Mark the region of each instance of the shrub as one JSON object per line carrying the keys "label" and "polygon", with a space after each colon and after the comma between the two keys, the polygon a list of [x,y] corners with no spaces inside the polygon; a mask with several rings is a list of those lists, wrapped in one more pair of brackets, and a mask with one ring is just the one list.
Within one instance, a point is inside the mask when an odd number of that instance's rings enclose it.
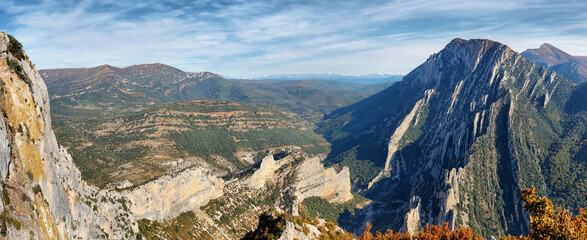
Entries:
{"label": "shrub", "polygon": [[33,187],[33,191],[35,195],[41,192],[42,192],[40,185],[36,184],[38,185],[36,185]]}
{"label": "shrub", "polygon": [[8,35],[9,39],[8,49],[11,54],[17,59],[22,60],[20,59],[24,59],[23,47],[21,43],[12,36],[10,35]]}
{"label": "shrub", "polygon": [[574,215],[567,209],[563,209],[559,207],[556,210],[551,200],[543,196],[542,197],[536,196],[536,190],[534,187],[531,189],[524,189],[522,192],[522,198],[525,203],[524,207],[530,215],[530,225],[531,229],[528,236],[529,237],[521,236],[516,237],[508,236],[502,239],[507,240],[515,240],[552,239],[587,239],[587,210],[580,208],[578,210],[578,214]]}
{"label": "shrub", "polygon": [[10,200],[9,198],[7,186],[5,184],[1,184],[3,185],[2,196],[4,204],[4,205],[8,205],[10,204]]}
{"label": "shrub", "polygon": [[7,57],[6,56],[5,60],[9,68],[10,69],[14,71],[19,77],[22,81],[23,81],[30,87],[32,87],[32,82],[26,75],[22,67],[17,60],[11,59]]}
{"label": "shrub", "polygon": [[386,233],[384,234],[377,232],[375,236],[370,232],[372,225],[368,223],[362,235],[358,237],[358,240],[411,240],[409,239],[434,240],[448,239],[455,240],[483,240],[480,236],[472,231],[471,228],[459,228],[454,230],[450,230],[447,223],[445,222],[444,226],[434,225],[431,226],[427,224],[425,228],[420,232],[412,236],[408,233],[394,232],[388,229]]}

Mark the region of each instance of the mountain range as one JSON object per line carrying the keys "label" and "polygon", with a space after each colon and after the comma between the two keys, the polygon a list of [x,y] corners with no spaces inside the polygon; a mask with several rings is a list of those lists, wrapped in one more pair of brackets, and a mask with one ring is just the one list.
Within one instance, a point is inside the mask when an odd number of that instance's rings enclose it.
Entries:
{"label": "mountain range", "polygon": [[558,73],[577,84],[587,82],[587,56],[573,56],[545,42],[539,49],[529,49],[521,53],[522,56],[536,63],[537,65],[545,67]]}
{"label": "mountain range", "polygon": [[249,78],[255,80],[333,80],[346,82],[353,83],[382,83],[400,81],[405,76],[401,74],[379,73],[372,74],[354,75],[345,75],[329,73],[324,74],[275,74],[262,76]]}
{"label": "mountain range", "polygon": [[[504,44],[486,39],[455,39],[399,81],[372,95],[365,91],[378,91],[371,86],[325,81],[228,80],[211,73],[186,73],[163,64],[134,66],[123,68],[105,66],[83,69],[54,69],[37,73],[17,39],[0,32],[0,157],[1,203],[0,234],[10,239],[95,239],[99,238],[238,239],[268,233],[267,222],[275,222],[271,234],[282,239],[311,239],[350,236],[345,232],[360,233],[368,221],[378,231],[390,229],[414,233],[427,224],[448,223],[450,229],[466,225],[486,237],[529,233],[529,218],[520,199],[521,189],[534,186],[541,195],[550,196],[558,206],[569,208],[585,206],[584,197],[587,192],[587,85],[573,83],[562,75],[530,61]],[[103,180],[88,179],[90,169],[106,171]],[[339,108],[331,99],[347,99],[350,104]],[[307,98],[328,94],[338,98],[319,98],[314,102]],[[80,164],[80,157],[93,154],[86,165]]]}
{"label": "mountain range", "polygon": [[[147,108],[167,103],[187,101],[197,99],[228,100],[263,106],[279,107],[294,112],[303,117],[317,122],[323,114],[355,102],[375,93],[390,85],[392,83],[366,84],[348,83],[337,81],[258,81],[227,80],[219,75],[207,72],[193,73],[185,72],[164,64],[144,64],[125,67],[116,67],[105,65],[91,68],[71,69],[50,69],[38,71],[46,82],[52,100],[53,112],[56,117],[75,115],[77,117],[101,115],[105,116],[111,113],[130,112],[143,110]],[[310,103],[307,99],[313,99]]]}
{"label": "mountain range", "polygon": [[[66,149],[59,145],[52,129],[51,108],[47,87],[17,40],[11,36],[0,32],[0,108],[3,113],[0,117],[0,174],[2,198],[0,202],[0,237],[10,239],[131,239],[154,238],[239,239],[255,228],[262,213],[277,208],[293,212],[298,210],[306,198],[319,198],[331,204],[348,203],[363,204],[365,200],[352,194],[350,190],[349,172],[347,168],[337,171],[332,168],[324,168],[319,158],[304,152],[305,145],[263,152],[262,156],[243,156],[249,165],[246,170],[228,175],[220,168],[241,161],[216,151],[220,149],[226,152],[229,139],[234,147],[257,149],[272,145],[284,146],[290,140],[300,140],[299,132],[318,137],[318,142],[322,141],[319,136],[305,128],[306,123],[292,113],[227,101],[203,100],[169,104],[147,111],[126,110],[113,120],[91,126],[101,129],[94,136],[113,135],[122,141],[106,143],[124,149],[129,140],[139,142],[148,142],[152,140],[137,138],[135,133],[150,134],[171,131],[171,138],[188,154],[217,154],[213,159],[200,155],[200,159],[171,159],[158,162],[159,167],[171,171],[143,182],[125,182],[113,188],[99,188],[88,184]],[[313,220],[312,236],[317,237],[322,234],[320,230],[334,225]],[[91,139],[81,144],[87,148],[101,142]],[[145,166],[131,166],[127,171],[140,173]],[[203,137],[199,133],[207,131],[209,136]],[[115,112],[103,114],[112,117]],[[253,137],[256,129],[262,131]],[[98,121],[103,116],[97,116],[94,120]],[[166,140],[164,136],[154,140]],[[88,120],[92,116],[81,116]],[[339,227],[331,231],[342,231]],[[106,83],[113,78],[105,78]]]}

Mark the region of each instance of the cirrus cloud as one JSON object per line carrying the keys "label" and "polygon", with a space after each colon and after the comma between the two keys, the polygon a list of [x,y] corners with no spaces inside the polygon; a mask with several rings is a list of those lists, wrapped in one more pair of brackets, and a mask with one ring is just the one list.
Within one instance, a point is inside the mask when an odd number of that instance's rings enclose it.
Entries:
{"label": "cirrus cloud", "polygon": [[107,64],[122,66],[145,63],[158,62],[172,65],[187,71],[210,71],[231,76],[249,76],[282,73],[318,73],[363,74],[375,72],[408,72],[455,37],[468,38],[488,38],[502,42],[519,51],[537,47],[545,41],[576,55],[587,55],[586,39],[587,33],[587,5],[574,1],[478,1],[435,0],[358,1],[255,1],[233,0],[212,1],[166,0],[127,1],[71,0],[67,1],[49,0],[7,0],[0,12],[0,28],[14,35],[22,41],[29,55],[39,68],[86,67]]}

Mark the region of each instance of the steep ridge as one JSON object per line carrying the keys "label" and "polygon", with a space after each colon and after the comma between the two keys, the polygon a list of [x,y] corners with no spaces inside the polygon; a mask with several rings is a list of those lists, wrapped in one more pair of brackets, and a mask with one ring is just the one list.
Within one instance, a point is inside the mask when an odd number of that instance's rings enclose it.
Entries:
{"label": "steep ridge", "polygon": [[[215,239],[237,239],[255,227],[255,221],[248,221],[274,205],[290,211],[296,195],[293,178],[298,174],[296,166],[307,161],[303,153],[288,156],[278,161],[288,161],[289,165],[276,170],[270,177],[277,182],[270,181],[257,191],[249,189],[245,183],[251,176],[248,172],[224,181],[214,174],[210,166],[203,163],[140,185],[132,186],[117,190],[101,190],[86,183],[66,150],[58,145],[51,126],[49,99],[46,86],[16,39],[0,32],[0,107],[3,113],[0,117],[0,185],[3,197],[0,206],[2,213],[0,235],[9,239],[132,239],[159,233],[155,227],[143,228],[150,224],[160,225],[164,221],[174,221],[186,216],[193,216],[202,221],[188,227],[201,234],[195,237],[211,236]],[[344,170],[335,181],[326,182],[350,186],[348,170]],[[349,188],[337,188],[336,196],[350,196]],[[231,199],[230,204],[215,208],[222,199]],[[222,216],[235,215],[228,222]],[[241,212],[247,207],[252,207],[253,211]],[[239,231],[233,230],[238,223]],[[248,218],[240,217],[247,213]],[[279,188],[272,188],[278,183]],[[260,201],[255,205],[255,199]]]}
{"label": "steep ridge", "polygon": [[[85,184],[67,152],[57,145],[51,126],[49,100],[46,88],[40,76],[32,66],[18,41],[10,36],[0,32],[0,47],[1,53],[0,67],[2,94],[1,106],[3,114],[0,118],[2,142],[2,169],[3,213],[2,224],[5,229],[2,234],[11,239],[27,239],[31,238],[48,239],[98,238],[104,236],[131,237],[133,229],[137,229],[137,224],[129,224],[128,216],[123,213],[121,203],[114,201],[106,203],[95,199],[109,195]],[[109,221],[115,218],[119,220],[115,222]],[[109,198],[116,199],[117,195]]]}
{"label": "steep ridge", "polygon": [[[556,167],[575,168],[584,166],[585,136],[585,111],[568,112],[569,97],[574,96],[584,102],[586,98],[573,94],[579,87],[557,74],[536,65],[501,43],[488,40],[471,40],[455,39],[444,48],[406,76],[403,81],[390,87],[379,93],[353,105],[336,111],[329,115],[317,131],[323,134],[332,144],[332,152],[325,161],[331,164],[349,166],[353,187],[375,201],[355,215],[347,214],[339,219],[342,225],[359,233],[365,222],[372,222],[377,230],[389,228],[411,230],[424,223],[437,224],[448,221],[451,227],[467,225],[486,236],[524,233],[528,232],[528,220],[520,201],[520,188],[534,186],[569,207],[584,204],[578,197],[585,193],[582,177],[561,180],[554,176]],[[567,160],[554,160],[557,154],[566,154]],[[574,174],[585,174],[581,169]]]}
{"label": "steep ridge", "polygon": [[539,49],[528,49],[521,53],[522,56],[529,60],[534,61],[537,65],[545,67],[558,73],[564,76],[575,83],[579,84],[587,81],[587,61],[585,61],[587,57],[577,56],[573,56],[545,42]]}

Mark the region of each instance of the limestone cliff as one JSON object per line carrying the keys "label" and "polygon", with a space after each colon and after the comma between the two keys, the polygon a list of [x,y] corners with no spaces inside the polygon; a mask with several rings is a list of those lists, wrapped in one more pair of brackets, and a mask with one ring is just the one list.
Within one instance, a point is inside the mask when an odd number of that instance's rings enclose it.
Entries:
{"label": "limestone cliff", "polygon": [[333,168],[324,168],[318,157],[312,157],[302,162],[296,169],[296,181],[295,185],[296,199],[301,202],[304,199],[313,196],[318,196],[327,200],[333,203],[342,203],[352,199],[353,197],[351,192],[350,175],[348,167],[345,167],[337,174]]}
{"label": "limestone cliff", "polygon": [[199,168],[189,169],[174,176],[167,176],[131,190],[125,191],[101,190],[88,184],[81,179],[81,175],[66,150],[58,146],[51,127],[49,99],[45,85],[22,49],[17,40],[0,32],[0,50],[1,108],[3,113],[0,117],[0,180],[4,197],[0,204],[4,217],[1,224],[7,229],[1,233],[9,239],[26,239],[30,238],[45,239],[93,239],[108,236],[115,239],[131,239],[138,231],[137,220],[144,218],[159,220],[175,216],[183,211],[193,210],[222,194],[222,181]]}
{"label": "limestone cliff", "polygon": [[[253,222],[238,222],[256,217],[271,206],[285,207],[289,205],[278,196],[297,196],[301,200],[306,197],[321,196],[333,202],[342,202],[351,198],[348,168],[337,174],[333,169],[324,169],[317,157],[300,162],[291,155],[276,161],[272,154],[264,159],[259,169],[251,175],[234,175],[230,181],[226,181],[215,175],[212,167],[205,164],[189,167],[179,172],[164,176],[137,186],[129,186],[125,189],[100,189],[86,183],[66,150],[58,145],[51,126],[49,99],[46,86],[16,39],[0,32],[0,107],[2,111],[0,118],[0,190],[3,196],[0,206],[2,216],[0,223],[0,237],[11,239],[94,239],[102,238],[119,239],[131,239],[151,232],[139,231],[139,224],[153,221],[170,222],[186,213],[195,213],[194,231],[221,239],[234,239],[255,227]],[[246,218],[239,218],[227,223],[225,218],[232,211],[241,214],[248,207],[252,207]],[[226,199],[230,202],[218,208],[218,203]],[[292,173],[299,178],[296,182],[290,182]],[[280,189],[295,190],[294,192],[280,192]],[[255,201],[265,205],[254,205]]]}
{"label": "limestone cliff", "polygon": [[[10,239],[26,239],[30,238],[47,239],[97,238],[103,236],[131,237],[133,225],[125,224],[127,218],[117,209],[122,209],[119,203],[108,203],[96,208],[96,196],[103,195],[95,188],[88,186],[81,178],[78,170],[65,150],[57,145],[51,126],[49,111],[50,107],[46,86],[16,39],[4,33],[0,33],[0,76],[1,98],[0,135],[1,139],[0,156],[0,173],[3,195],[2,207],[4,216],[2,224],[5,229],[2,234]],[[120,221],[114,222],[108,220],[119,217]]]}
{"label": "limestone cliff", "polygon": [[264,187],[267,181],[273,179],[274,172],[287,163],[290,163],[294,159],[291,157],[278,161],[274,160],[274,156],[270,154],[262,159],[260,166],[252,175],[246,182],[247,186],[256,189],[260,189]]}
{"label": "limestone cliff", "polygon": [[165,176],[132,190],[122,192],[129,200],[131,204],[130,211],[136,219],[163,220],[175,217],[184,212],[191,211],[205,205],[212,199],[220,197],[223,193],[224,180],[211,175],[204,168],[196,167],[198,168],[189,169],[174,176]]}
{"label": "limestone cliff", "polygon": [[[352,199],[353,196],[351,192],[350,175],[348,167],[343,168],[338,174],[334,168],[325,168],[322,164],[319,157],[312,157],[304,159],[299,162],[291,155],[276,161],[273,155],[268,155],[262,161],[259,168],[246,181],[246,186],[256,189],[261,189],[269,181],[275,182],[280,178],[286,178],[289,173],[295,174],[295,180],[289,187],[293,187],[297,204],[309,197],[317,196],[325,199],[332,203],[342,203]],[[291,163],[295,163],[295,167],[289,172],[277,172],[275,171]]]}
{"label": "limestone cliff", "polygon": [[[528,233],[528,219],[520,199],[521,188],[536,186],[543,192],[559,196],[560,202],[577,205],[584,201],[580,198],[585,192],[580,178],[561,181],[557,168],[581,172],[584,162],[586,113],[576,102],[586,102],[581,88],[556,73],[536,65],[505,45],[494,41],[477,39],[470,40],[456,39],[406,76],[403,81],[365,100],[332,113],[320,129],[332,143],[332,152],[325,162],[349,166],[355,174],[356,187],[374,202],[343,222],[357,233],[365,227],[359,223],[371,222],[376,230],[395,229],[416,229],[424,223],[439,224],[447,221],[451,227],[468,225],[484,236]],[[568,195],[560,189],[573,189],[577,194]]]}

